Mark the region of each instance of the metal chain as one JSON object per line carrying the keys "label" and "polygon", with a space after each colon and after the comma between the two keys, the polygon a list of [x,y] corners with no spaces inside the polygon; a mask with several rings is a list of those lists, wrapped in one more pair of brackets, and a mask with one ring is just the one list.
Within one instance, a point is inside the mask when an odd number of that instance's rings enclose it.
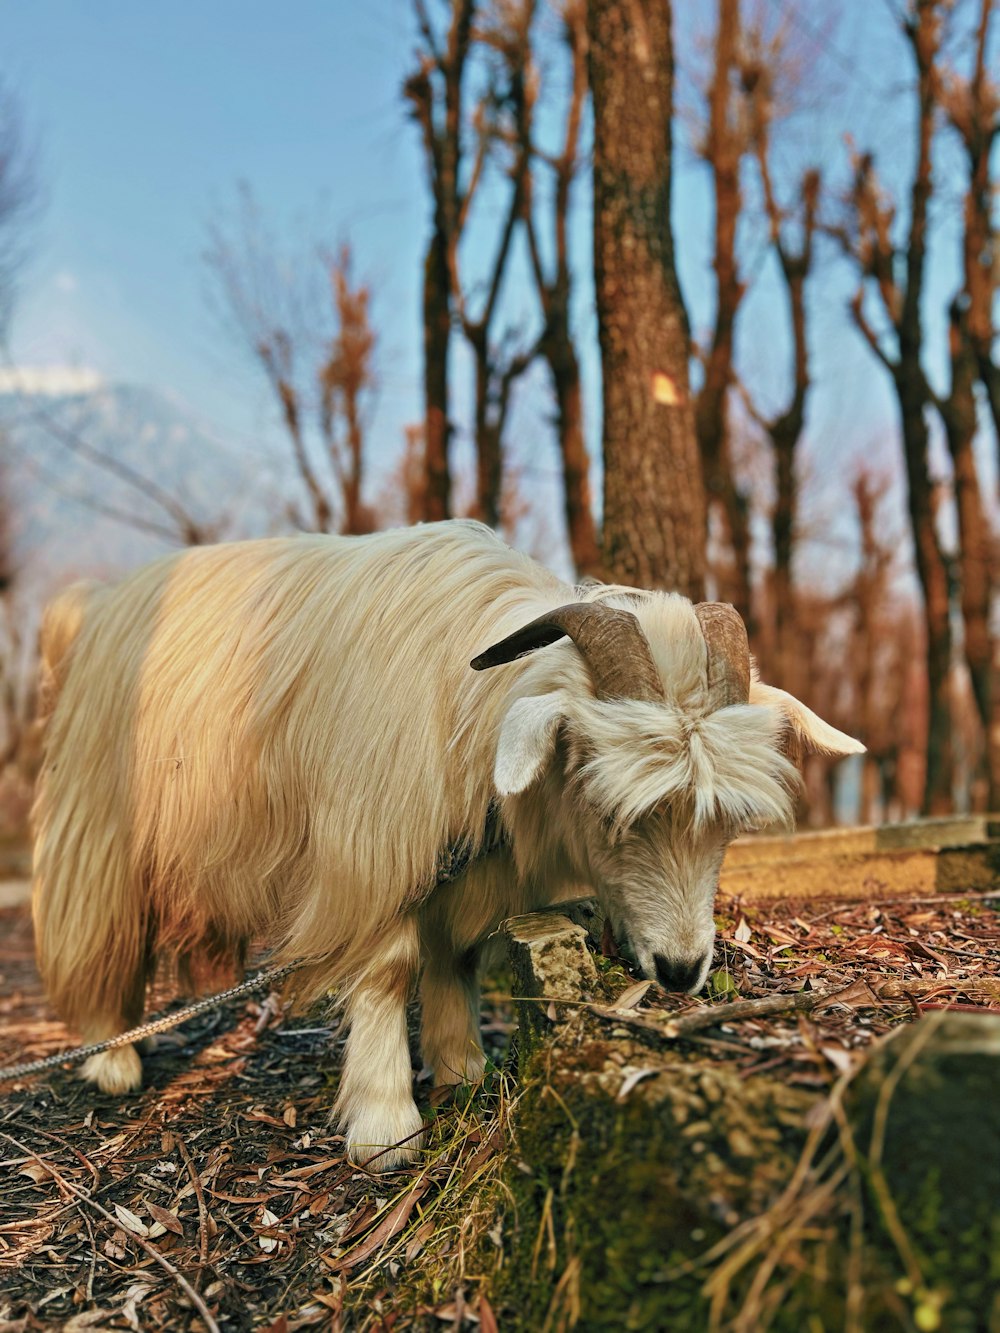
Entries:
{"label": "metal chain", "polygon": [[0,1084],[65,1064],[76,1064],[94,1055],[126,1045],[174,1028],[194,1017],[216,1007],[225,1001],[259,990],[288,975],[311,960],[300,959],[293,962],[269,969],[221,993],[190,1004],[171,1014],[156,1018],[130,1030],[100,1042],[82,1046],[44,1058],[0,1069]]}

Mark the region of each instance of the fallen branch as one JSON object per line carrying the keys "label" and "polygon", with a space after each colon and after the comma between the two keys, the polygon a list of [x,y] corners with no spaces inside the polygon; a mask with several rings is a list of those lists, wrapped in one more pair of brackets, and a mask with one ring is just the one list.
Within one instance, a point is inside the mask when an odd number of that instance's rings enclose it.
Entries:
{"label": "fallen branch", "polygon": [[183,1139],[178,1133],[174,1139],[188,1172],[196,1198],[199,1217],[199,1269],[203,1269],[208,1263],[208,1211],[201,1178]]}
{"label": "fallen branch", "polygon": [[1000,1000],[1000,978],[977,978],[964,981],[932,980],[901,981],[884,978],[871,983],[861,980],[823,991],[799,991],[700,1007],[683,1014],[672,1016],[663,1011],[637,1012],[631,1009],[589,1004],[588,1010],[600,1017],[655,1032],[665,1039],[675,1040],[714,1026],[793,1012],[806,1013],[841,1003],[854,1007],[871,1007],[883,1002],[909,999],[950,989],[961,994],[979,994],[988,1000]]}
{"label": "fallen branch", "polygon": [[[210,1333],[220,1333],[219,1327],[202,1297],[183,1274],[156,1248],[136,1233],[129,1231],[128,1235],[164,1269],[182,1289],[202,1317]],[[44,1162],[30,1148],[5,1131],[0,1130],[0,1134],[22,1152],[28,1154],[54,1178],[59,1186],[81,1203],[89,1205],[120,1230],[122,1225],[117,1218],[72,1181],[65,1178],[51,1162]]]}

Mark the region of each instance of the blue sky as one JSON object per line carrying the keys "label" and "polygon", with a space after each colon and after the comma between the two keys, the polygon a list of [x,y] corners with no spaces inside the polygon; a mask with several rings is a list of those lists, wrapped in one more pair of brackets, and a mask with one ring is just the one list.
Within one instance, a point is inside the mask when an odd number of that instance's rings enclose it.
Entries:
{"label": "blue sky", "polygon": [[[226,341],[208,309],[203,263],[207,224],[232,198],[236,181],[247,180],[276,229],[304,240],[353,241],[357,270],[374,288],[380,390],[371,436],[376,455],[388,460],[401,443],[403,425],[420,417],[420,264],[429,218],[416,129],[407,119],[399,91],[413,51],[408,0],[296,0],[295,5],[229,0],[169,5],[119,0],[5,0],[0,15],[2,74],[39,146],[38,169],[47,199],[13,330],[12,351],[19,364],[72,363],[95,368],[109,379],[151,384],[175,394],[236,441],[273,438],[271,407],[263,387]],[[909,109],[905,52],[889,26],[888,7],[849,1],[835,23],[821,5],[791,5],[797,45],[812,66],[805,108],[783,129],[782,163],[789,176],[807,161],[819,161],[831,176],[844,170],[843,129],[887,151],[902,171],[907,166]],[[844,311],[851,279],[830,251],[814,293],[812,334],[817,382],[809,423],[812,470],[843,473],[854,456],[877,454],[894,464],[895,413],[888,382],[848,325]],[[756,280],[740,324],[739,361],[769,409],[780,405],[788,342],[772,262],[750,232],[743,249]],[[711,315],[709,189],[704,170],[686,145],[681,125],[675,179],[675,230],[683,280],[695,330],[705,330]],[[511,433],[522,463],[551,475],[556,458],[544,426],[544,375],[528,384],[515,409]],[[946,153],[929,315],[935,333],[954,280],[956,235],[948,220],[957,193]],[[591,291],[585,279],[577,290],[577,318],[588,385],[589,434],[597,438],[599,390]],[[706,9],[694,0],[678,0],[678,42],[686,61],[697,62]],[[530,321],[533,298],[515,272],[509,295],[512,317]],[[589,243],[583,191],[573,239],[584,271]],[[488,192],[467,260],[475,268],[492,198]],[[456,384],[458,412],[469,395],[461,359]]]}
{"label": "blue sky", "polygon": [[359,268],[377,287],[377,314],[393,312],[383,339],[385,395],[405,399],[407,420],[416,414],[418,384],[414,358],[394,329],[414,325],[425,208],[412,132],[403,117],[398,91],[409,46],[403,0],[374,0],[362,7],[308,2],[289,8],[243,1],[177,6],[11,0],[3,9],[4,75],[39,146],[39,167],[47,201],[11,340],[21,363],[72,361],[93,366],[110,378],[166,385],[218,422],[248,431],[256,427],[264,403],[251,375],[242,374],[207,309],[202,261],[207,222],[230,200],[236,180],[247,179],[277,222],[309,232],[352,236]]}

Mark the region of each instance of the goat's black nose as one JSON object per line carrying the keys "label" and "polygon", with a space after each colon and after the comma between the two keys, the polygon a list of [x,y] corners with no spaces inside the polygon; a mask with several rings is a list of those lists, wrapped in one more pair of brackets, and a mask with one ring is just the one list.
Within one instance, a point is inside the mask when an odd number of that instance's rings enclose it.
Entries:
{"label": "goat's black nose", "polygon": [[672,961],[659,954],[654,954],[654,962],[658,981],[667,991],[688,992],[697,982],[704,967],[704,958],[693,962],[683,961]]}

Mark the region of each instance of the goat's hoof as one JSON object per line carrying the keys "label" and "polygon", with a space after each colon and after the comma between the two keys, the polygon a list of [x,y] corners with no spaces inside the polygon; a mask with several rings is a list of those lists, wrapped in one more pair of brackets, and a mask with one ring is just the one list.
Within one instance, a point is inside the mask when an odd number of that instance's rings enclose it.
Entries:
{"label": "goat's hoof", "polygon": [[95,1084],[102,1092],[118,1095],[138,1090],[142,1084],[142,1068],[139,1054],[133,1045],[128,1045],[99,1053],[90,1057],[81,1068],[80,1077]]}
{"label": "goat's hoof", "polygon": [[421,1116],[415,1104],[411,1100],[409,1105],[402,1107],[394,1114],[386,1114],[384,1107],[352,1119],[347,1130],[347,1146],[349,1159],[373,1172],[387,1172],[407,1167],[419,1161],[426,1136]]}

